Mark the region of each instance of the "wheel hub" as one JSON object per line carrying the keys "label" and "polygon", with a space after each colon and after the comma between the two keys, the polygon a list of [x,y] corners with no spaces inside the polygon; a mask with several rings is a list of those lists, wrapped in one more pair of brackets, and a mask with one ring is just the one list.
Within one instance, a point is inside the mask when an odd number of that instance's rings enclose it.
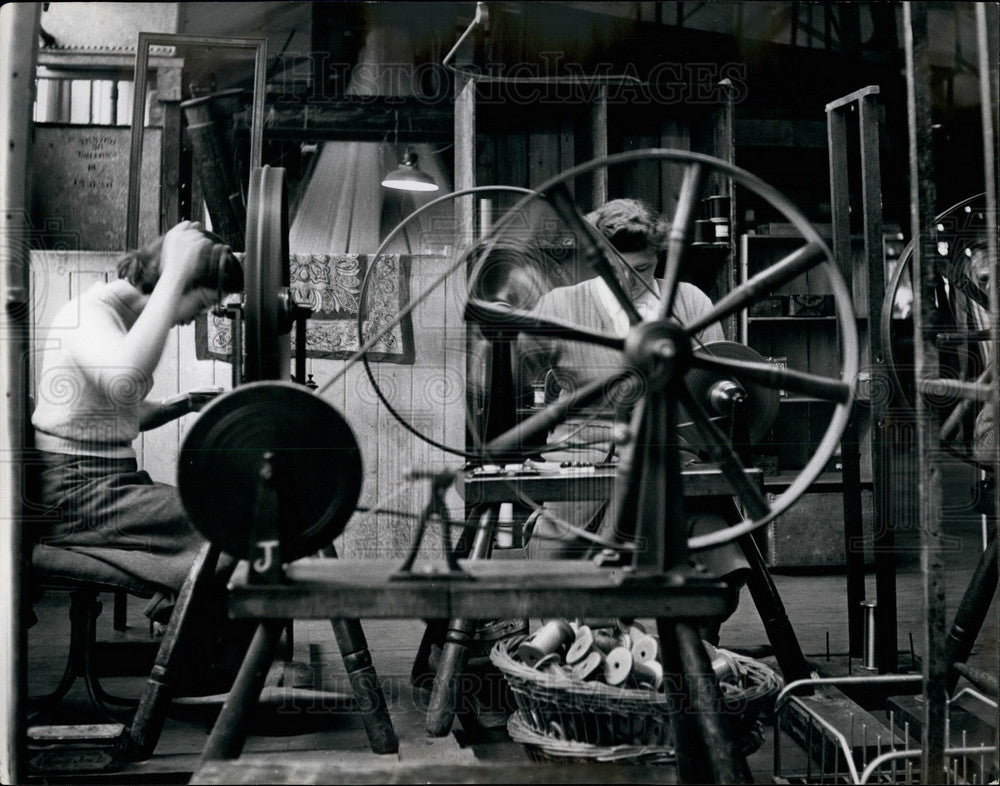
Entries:
{"label": "wheel hub", "polygon": [[683,328],[672,320],[658,320],[640,323],[632,327],[625,341],[624,353],[627,363],[637,369],[642,376],[652,384],[665,385],[682,380],[690,365],[692,350],[691,343]]}

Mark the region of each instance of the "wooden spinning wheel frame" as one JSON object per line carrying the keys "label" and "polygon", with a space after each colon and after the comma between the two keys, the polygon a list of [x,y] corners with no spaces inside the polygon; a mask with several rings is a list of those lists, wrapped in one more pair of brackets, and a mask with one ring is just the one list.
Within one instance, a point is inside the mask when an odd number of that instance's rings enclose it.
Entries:
{"label": "wooden spinning wheel frame", "polygon": [[[488,246],[503,241],[505,231],[533,200],[542,199],[585,242],[581,251],[611,289],[634,325],[625,339],[542,319],[528,312],[506,310],[468,296],[465,306],[466,322],[535,334],[561,330],[562,335],[622,351],[623,367],[538,412],[507,433],[476,447],[470,454],[481,461],[539,437],[570,414],[600,399],[613,381],[642,378],[655,381],[635,410],[636,441],[666,446],[666,455],[642,447],[642,460],[630,462],[637,479],[645,462],[657,462],[656,474],[666,467],[677,467],[677,439],[666,433],[674,431],[678,404],[690,414],[709,445],[708,458],[719,466],[746,512],[745,520],[724,530],[688,539],[685,549],[698,550],[734,541],[786,511],[827,465],[839,441],[853,403],[858,366],[857,339],[852,302],[830,251],[802,213],[776,190],[753,175],[723,161],[688,151],[652,149],[633,151],[585,163],[564,172],[523,197],[496,223],[484,242]],[[684,170],[683,184],[671,225],[666,254],[665,291],[660,319],[639,324],[635,307],[618,282],[607,249],[573,204],[566,187],[573,179],[606,168],[641,162],[679,164]],[[684,258],[693,239],[696,206],[709,175],[722,176],[766,201],[791,223],[804,241],[798,249],[721,297],[706,314],[686,326],[661,315],[671,313]],[[815,452],[786,490],[769,502],[749,479],[731,444],[682,381],[688,368],[738,375],[764,387],[799,392],[833,403],[833,414]],[[789,281],[816,267],[826,274],[833,294],[840,341],[840,374],[826,376],[728,357],[716,357],[698,347],[691,339],[707,326],[738,314]],[[259,367],[272,379],[280,375],[284,342],[278,338],[289,331],[291,305],[287,287],[287,212],[281,183],[266,166],[251,189],[247,237],[247,369]],[[671,411],[664,421],[651,411],[658,408]],[[469,292],[474,292],[478,268],[469,277]],[[346,366],[364,359],[364,347]],[[466,261],[461,254],[446,274]],[[661,502],[650,501],[662,517]],[[415,304],[409,305],[396,319],[401,319]],[[681,484],[667,484],[664,489],[679,489]],[[460,194],[438,198],[432,205]]]}

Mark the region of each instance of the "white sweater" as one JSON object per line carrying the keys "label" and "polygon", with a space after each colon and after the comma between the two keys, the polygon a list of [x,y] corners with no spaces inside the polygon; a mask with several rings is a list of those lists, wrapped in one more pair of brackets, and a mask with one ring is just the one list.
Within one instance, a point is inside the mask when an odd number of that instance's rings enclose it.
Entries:
{"label": "white sweater", "polygon": [[136,454],[131,444],[139,434],[139,408],[144,392],[135,390],[134,373],[126,369],[112,379],[106,392],[91,380],[68,347],[71,342],[61,339],[72,331],[84,331],[94,319],[110,320],[123,335],[127,333],[138,317],[114,291],[113,284],[98,282],[78,298],[69,302],[57,312],[48,333],[35,401],[32,423],[35,428],[35,444],[38,449],[58,453],[101,456],[109,458],[132,458]]}

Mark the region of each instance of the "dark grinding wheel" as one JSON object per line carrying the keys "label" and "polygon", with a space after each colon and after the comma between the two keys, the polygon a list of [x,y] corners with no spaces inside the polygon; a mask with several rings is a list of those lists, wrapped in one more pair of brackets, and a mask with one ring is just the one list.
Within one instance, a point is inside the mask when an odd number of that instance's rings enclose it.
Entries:
{"label": "dark grinding wheel", "polygon": [[249,552],[263,457],[269,452],[273,457],[278,486],[281,555],[286,562],[312,554],[331,543],[343,531],[356,506],[362,483],[362,460],[356,439],[347,422],[332,406],[305,387],[283,382],[254,382],[228,392],[207,406],[184,438],[179,456],[177,483],[184,508],[198,531],[234,557],[246,559]]}

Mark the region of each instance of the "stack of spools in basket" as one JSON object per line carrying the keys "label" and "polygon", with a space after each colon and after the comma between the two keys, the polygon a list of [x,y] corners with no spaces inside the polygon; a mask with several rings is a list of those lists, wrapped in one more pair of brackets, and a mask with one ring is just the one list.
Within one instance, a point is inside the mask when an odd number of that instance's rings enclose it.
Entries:
{"label": "stack of spools in basket", "polygon": [[[554,618],[547,621],[533,634],[499,641],[491,653],[491,660],[507,678],[518,707],[507,723],[511,738],[525,745],[531,752],[549,756],[603,761],[624,760],[664,765],[675,760],[668,715],[671,687],[664,685],[658,637],[638,623],[620,620],[591,625]],[[783,683],[774,670],[752,659],[705,644],[721,689],[726,712],[740,716],[735,730],[745,754],[760,745],[761,727],[757,717],[764,703],[778,693]]]}

